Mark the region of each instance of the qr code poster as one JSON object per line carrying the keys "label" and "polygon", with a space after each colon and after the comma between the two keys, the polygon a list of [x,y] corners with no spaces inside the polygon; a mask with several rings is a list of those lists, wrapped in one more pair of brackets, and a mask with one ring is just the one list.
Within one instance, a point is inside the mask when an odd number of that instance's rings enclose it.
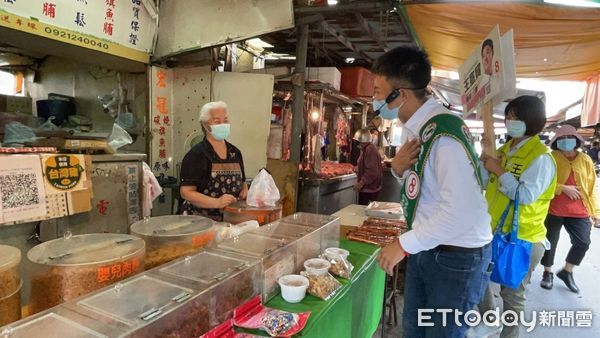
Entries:
{"label": "qr code poster", "polygon": [[86,185],[83,183],[86,177],[85,170],[85,160],[83,155],[72,155],[60,154],[58,155],[42,155],[41,158],[43,169],[44,179],[46,186],[46,190],[48,193],[59,192],[64,192],[82,190],[86,189]]}
{"label": "qr code poster", "polygon": [[40,159],[39,155],[0,155],[0,223],[18,222],[19,221],[39,217],[44,217],[46,214],[45,190]]}

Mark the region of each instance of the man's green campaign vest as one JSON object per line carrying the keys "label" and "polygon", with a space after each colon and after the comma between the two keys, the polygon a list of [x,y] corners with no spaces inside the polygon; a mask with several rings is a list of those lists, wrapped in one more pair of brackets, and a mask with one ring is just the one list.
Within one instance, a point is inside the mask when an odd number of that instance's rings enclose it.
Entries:
{"label": "man's green campaign vest", "polygon": [[478,181],[483,190],[483,186],[480,169],[480,161],[472,145],[472,137],[468,128],[460,117],[449,114],[440,114],[430,119],[421,130],[419,134],[421,142],[421,151],[418,157],[417,163],[413,165],[408,174],[406,175],[404,185],[402,189],[401,202],[404,208],[406,219],[409,229],[412,229],[412,225],[418,205],[421,191],[421,185],[424,184],[423,179],[424,170],[430,155],[431,147],[438,138],[443,137],[449,137],[454,139],[462,145],[473,166]]}
{"label": "man's green campaign vest", "polygon": [[[551,201],[554,197],[556,185],[556,174],[549,188],[533,203],[526,205],[521,204],[519,208],[519,227],[518,236],[520,239],[535,243],[544,241],[546,237],[546,228],[544,223]],[[518,180],[523,172],[530,166],[535,159],[544,154],[548,154],[549,150],[541,141],[539,136],[534,136],[512,155],[508,156],[512,143],[512,139],[497,151],[502,159],[501,165],[508,172],[514,175]],[[487,187],[486,196],[489,212],[492,218],[492,229],[495,230],[502,214],[510,202],[509,198],[499,190],[499,178],[494,174],[490,173],[489,183]],[[503,232],[507,232],[512,222],[513,213],[511,209],[503,228]]]}

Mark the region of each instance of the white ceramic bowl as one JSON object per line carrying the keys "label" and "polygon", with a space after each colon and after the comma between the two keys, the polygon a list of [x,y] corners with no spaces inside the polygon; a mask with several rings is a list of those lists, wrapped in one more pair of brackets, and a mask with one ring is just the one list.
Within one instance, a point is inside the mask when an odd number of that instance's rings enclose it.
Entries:
{"label": "white ceramic bowl", "polygon": [[348,257],[350,253],[347,250],[339,248],[331,247],[333,248],[327,248],[325,251],[326,256],[329,257],[341,256],[343,259],[347,260]]}
{"label": "white ceramic bowl", "polygon": [[279,278],[278,282],[281,288],[281,293],[282,297],[286,302],[291,303],[297,303],[303,300],[305,296],[307,289],[309,285],[309,281],[306,277],[299,275],[286,275]]}
{"label": "white ceramic bowl", "polygon": [[322,276],[327,274],[330,267],[331,267],[331,263],[328,261],[324,259],[318,258],[314,258],[308,260],[304,262],[304,266],[307,272],[311,275]]}

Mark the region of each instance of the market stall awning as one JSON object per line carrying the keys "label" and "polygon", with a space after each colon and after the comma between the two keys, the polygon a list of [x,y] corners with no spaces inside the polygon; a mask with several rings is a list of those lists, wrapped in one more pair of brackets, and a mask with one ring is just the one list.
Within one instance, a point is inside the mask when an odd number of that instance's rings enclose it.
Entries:
{"label": "market stall awning", "polygon": [[600,70],[600,9],[575,8],[560,6],[508,3],[496,4],[424,4],[406,5],[406,10],[419,39],[429,54],[433,65],[442,69],[456,70],[496,24],[500,25],[501,35],[513,27],[516,54],[517,72],[518,77],[532,77],[556,80],[575,80],[582,81],[595,71]]}

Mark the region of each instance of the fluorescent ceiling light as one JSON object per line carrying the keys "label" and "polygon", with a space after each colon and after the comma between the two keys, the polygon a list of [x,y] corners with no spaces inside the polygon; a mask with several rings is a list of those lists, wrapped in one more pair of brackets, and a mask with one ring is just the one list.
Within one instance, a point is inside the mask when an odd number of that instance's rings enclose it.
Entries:
{"label": "fluorescent ceiling light", "polygon": [[338,1],[339,0],[329,0],[327,1],[328,5],[337,5]]}
{"label": "fluorescent ceiling light", "polygon": [[600,3],[594,1],[588,0],[544,0],[545,3],[561,5],[568,6],[583,7],[587,7],[600,8]]}
{"label": "fluorescent ceiling light", "polygon": [[254,47],[258,49],[271,48],[275,47],[274,46],[264,41],[259,38],[255,38],[247,40],[247,43]]}
{"label": "fluorescent ceiling light", "polygon": [[348,63],[353,63],[355,62],[355,58],[345,58],[345,62]]}
{"label": "fluorescent ceiling light", "polygon": [[280,59],[289,60],[295,60],[296,58],[296,56],[283,56],[281,57],[280,58]]}
{"label": "fluorescent ceiling light", "polygon": [[452,79],[453,80],[459,80],[459,76],[458,72],[454,71],[450,71],[437,69],[432,69],[432,76],[434,76]]}

